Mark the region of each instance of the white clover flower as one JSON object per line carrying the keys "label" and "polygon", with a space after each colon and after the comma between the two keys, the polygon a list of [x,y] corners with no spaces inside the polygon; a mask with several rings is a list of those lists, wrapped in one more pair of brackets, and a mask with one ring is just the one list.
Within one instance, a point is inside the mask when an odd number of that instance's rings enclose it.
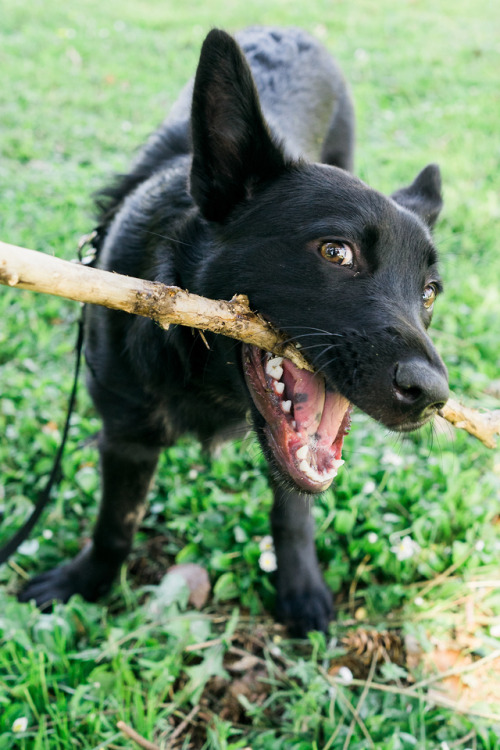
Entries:
{"label": "white clover flower", "polygon": [[371,532],[367,535],[367,539],[370,544],[375,544],[378,540],[378,534],[375,532]]}
{"label": "white clover flower", "polygon": [[399,561],[403,561],[411,558],[420,551],[420,546],[409,536],[405,536],[396,544],[391,547],[391,552],[393,552],[396,556]]}
{"label": "white clover flower", "polygon": [[26,731],[28,725],[28,721],[27,717],[19,717],[13,722],[12,727],[12,731],[15,733],[21,733]]}
{"label": "white clover flower", "polygon": [[53,531],[50,529],[44,529],[42,533],[43,538],[47,540],[50,540],[53,536]]}
{"label": "white clover flower", "polygon": [[417,596],[414,601],[415,605],[419,607],[420,607],[424,606],[425,602],[424,598],[420,596]]}
{"label": "white clover flower", "polygon": [[490,635],[495,638],[500,638],[500,623],[495,623],[497,624],[493,624],[490,628]]}
{"label": "white clover flower", "polygon": [[485,544],[484,540],[481,539],[477,541],[475,545],[475,550],[478,552],[480,552],[484,550],[485,546]]}
{"label": "white clover flower", "polygon": [[384,452],[382,459],[382,463],[391,465],[395,467],[403,466],[404,462],[404,458],[402,456],[397,454],[390,450]]}
{"label": "white clover flower", "polygon": [[259,564],[260,568],[266,572],[274,572],[277,568],[277,560],[276,556],[274,552],[269,550],[269,551],[263,551],[259,558]]}
{"label": "white clover flower", "polygon": [[149,509],[150,513],[156,515],[161,513],[164,509],[164,505],[162,502],[156,501],[158,502],[153,502],[149,507]]}
{"label": "white clover flower", "polygon": [[34,555],[38,551],[39,547],[39,542],[35,539],[30,539],[32,540],[27,540],[22,543],[18,548],[18,552],[25,555],[30,556]]}
{"label": "white clover flower", "polygon": [[274,544],[273,537],[270,535],[266,535],[261,539],[259,543],[259,547],[261,552],[272,551],[274,551]]}
{"label": "white clover flower", "polygon": [[353,674],[351,670],[345,666],[341,666],[338,672],[338,676],[342,683],[346,685],[350,684],[353,679]]}
{"label": "white clover flower", "polygon": [[368,480],[364,485],[362,489],[363,494],[369,495],[373,493],[376,489],[376,485],[375,481],[371,480]]}

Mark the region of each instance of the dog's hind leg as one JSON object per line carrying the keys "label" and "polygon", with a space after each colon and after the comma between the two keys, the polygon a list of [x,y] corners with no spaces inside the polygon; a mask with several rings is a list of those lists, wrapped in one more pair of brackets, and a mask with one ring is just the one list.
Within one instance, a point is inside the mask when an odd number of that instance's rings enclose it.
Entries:
{"label": "dog's hind leg", "polygon": [[276,612],[278,620],[286,624],[291,634],[298,637],[305,637],[310,630],[326,631],[333,615],[332,596],[325,584],[319,569],[314,542],[314,523],[311,515],[309,498],[296,491],[287,490],[274,486],[274,503],[271,515],[271,523],[278,565],[277,574],[277,591]]}
{"label": "dog's hind leg", "polygon": [[66,601],[76,593],[93,602],[109,590],[131,548],[133,537],[143,515],[146,496],[156,468],[160,448],[133,442],[124,438],[110,440],[103,431],[99,444],[102,484],[102,499],[92,541],[70,563],[50,570],[31,579],[19,597],[20,601],[35,600],[39,607],[49,606],[53,600]]}

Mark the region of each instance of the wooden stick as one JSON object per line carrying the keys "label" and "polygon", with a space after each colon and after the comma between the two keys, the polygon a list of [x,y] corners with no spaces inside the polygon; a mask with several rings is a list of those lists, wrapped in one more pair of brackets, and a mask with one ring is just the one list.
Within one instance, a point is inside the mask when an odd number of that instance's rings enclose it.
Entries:
{"label": "wooden stick", "polygon": [[496,448],[495,436],[500,434],[500,410],[486,411],[488,410],[480,411],[464,406],[455,400],[450,398],[444,407],[438,413],[458,429],[463,429],[483,442],[488,448]]}
{"label": "wooden stick", "polygon": [[[294,344],[290,343],[285,336],[249,308],[248,298],[242,294],[236,295],[229,301],[208,299],[188,292],[176,287],[88,267],[78,263],[69,262],[43,253],[0,242],[0,283],[12,287],[51,294],[84,303],[96,304],[150,318],[166,330],[170,324],[177,324],[228,336],[290,359],[298,367],[310,371],[314,370]],[[457,428],[465,430],[479,439],[489,448],[495,448],[495,435],[500,435],[500,410],[480,411],[463,406],[451,398],[439,414]]]}
{"label": "wooden stick", "polygon": [[226,335],[275,353],[290,359],[297,367],[313,371],[311,366],[292,343],[286,343],[287,338],[259,316],[250,310],[247,296],[235,295],[231,301],[211,300],[185,291],[179,288],[97,269],[70,262],[42,253],[0,242],[0,283],[8,286],[46,293],[85,303],[91,303],[151,318],[161,327],[166,328],[171,324],[178,324]]}

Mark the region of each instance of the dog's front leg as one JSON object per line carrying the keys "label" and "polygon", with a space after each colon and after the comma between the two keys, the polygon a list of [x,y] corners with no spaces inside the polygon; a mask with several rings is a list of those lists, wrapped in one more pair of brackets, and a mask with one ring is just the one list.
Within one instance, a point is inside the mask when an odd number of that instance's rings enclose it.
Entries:
{"label": "dog's front leg", "polygon": [[157,464],[159,449],[128,442],[110,441],[103,433],[99,444],[102,484],[102,498],[92,542],[83,549],[70,563],[50,570],[31,579],[18,598],[22,601],[35,600],[38,606],[44,607],[54,600],[66,601],[77,592],[90,601],[94,601],[109,590],[131,548],[134,534],[143,516],[145,499]]}
{"label": "dog's front leg", "polygon": [[312,630],[326,631],[333,614],[331,594],[323,580],[318,564],[314,541],[314,524],[310,510],[310,499],[297,492],[286,490],[276,486],[274,490],[274,503],[271,515],[271,523],[278,565],[277,576],[277,593],[276,612],[278,619],[286,625],[292,635],[302,637]]}

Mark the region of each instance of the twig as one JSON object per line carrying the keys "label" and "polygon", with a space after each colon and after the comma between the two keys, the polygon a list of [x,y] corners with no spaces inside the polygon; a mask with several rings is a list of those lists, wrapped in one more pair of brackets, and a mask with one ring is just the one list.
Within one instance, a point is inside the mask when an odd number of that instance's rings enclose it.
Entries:
{"label": "twig", "polygon": [[[411,699],[424,700],[428,703],[455,710],[458,713],[473,716],[497,723],[500,723],[500,714],[495,714],[462,707],[454,702],[438,696],[434,694],[428,697],[421,693],[415,692],[413,688],[409,689],[403,689],[389,685],[373,682],[369,685],[369,689],[403,696]],[[334,686],[345,685],[342,681],[334,678],[322,667],[318,665],[318,669],[328,682]],[[364,680],[354,678],[349,682],[350,686],[363,687],[367,684]]]}
{"label": "twig", "polygon": [[430,591],[445,581],[459,568],[467,561],[470,556],[471,552],[467,550],[467,553],[458,560],[450,565],[447,569],[440,573],[434,578],[423,586],[423,587],[419,594],[422,597],[426,596]]}
{"label": "twig", "polygon": [[150,318],[163,328],[168,328],[170,324],[178,324],[229,336],[290,359],[299,368],[313,371],[312,367],[285,335],[275,329],[261,317],[250,310],[248,299],[245,295],[236,295],[229,301],[208,299],[188,292],[177,287],[109,272],[56,258],[47,254],[0,242],[0,283],[12,287],[46,293],[80,302],[100,305]]}
{"label": "twig", "polygon": [[117,722],[117,728],[124,734],[145,750],[160,750],[159,746],[151,742],[138,733],[131,727],[121,720]]}
{"label": "twig", "polygon": [[374,676],[376,665],[378,661],[380,651],[379,647],[373,655],[367,680],[359,700],[355,709],[355,716],[352,721],[342,750],[348,750],[350,741],[354,730],[356,717],[359,717],[360,712],[367,695]]}
{"label": "twig", "polygon": [[465,585],[470,588],[475,589],[485,588],[492,589],[500,588],[500,579],[492,579],[490,580],[486,579],[484,580],[477,580],[469,581],[465,582]]}
{"label": "twig", "polygon": [[439,673],[414,684],[411,689],[416,690],[452,676],[459,676],[468,672],[473,671],[490,662],[500,658],[500,649],[497,649],[486,656],[470,664],[460,667],[453,668],[441,673]]}
{"label": "twig", "polygon": [[466,407],[451,398],[450,398],[446,404],[438,413],[445,419],[458,429],[462,429],[481,440],[488,448],[495,448],[496,445],[495,436],[500,435],[500,410],[488,411],[480,411]]}
{"label": "twig", "polygon": [[344,703],[347,707],[353,717],[353,721],[358,724],[362,732],[372,748],[374,747],[373,741],[364,723],[354,707],[347,697],[342,692],[338,692],[338,696]]}
{"label": "twig", "polygon": [[[250,309],[247,297],[242,294],[236,295],[229,301],[208,299],[173,286],[126,276],[66,261],[47,254],[0,242],[0,284],[50,294],[85,303],[96,304],[150,318],[166,330],[173,323],[228,336],[289,359],[298,367],[310,371],[314,370],[293,343],[283,334]],[[500,434],[500,410],[480,411],[463,406],[451,398],[439,414],[457,428],[466,430],[491,448],[495,448],[495,436]]]}
{"label": "twig", "polygon": [[220,645],[225,641],[221,636],[217,638],[193,644],[189,644],[183,649],[187,652],[191,652],[201,650],[212,647],[213,646]]}
{"label": "twig", "polygon": [[179,724],[168,738],[168,743],[167,747],[171,745],[174,740],[181,735],[184,730],[192,721],[195,716],[200,710],[200,706],[196,705],[190,712],[180,724]]}
{"label": "twig", "polygon": [[476,739],[477,735],[476,731],[473,728],[468,734],[463,737],[452,742],[448,742],[448,746],[451,750],[451,748],[457,748],[465,744],[470,740]]}

